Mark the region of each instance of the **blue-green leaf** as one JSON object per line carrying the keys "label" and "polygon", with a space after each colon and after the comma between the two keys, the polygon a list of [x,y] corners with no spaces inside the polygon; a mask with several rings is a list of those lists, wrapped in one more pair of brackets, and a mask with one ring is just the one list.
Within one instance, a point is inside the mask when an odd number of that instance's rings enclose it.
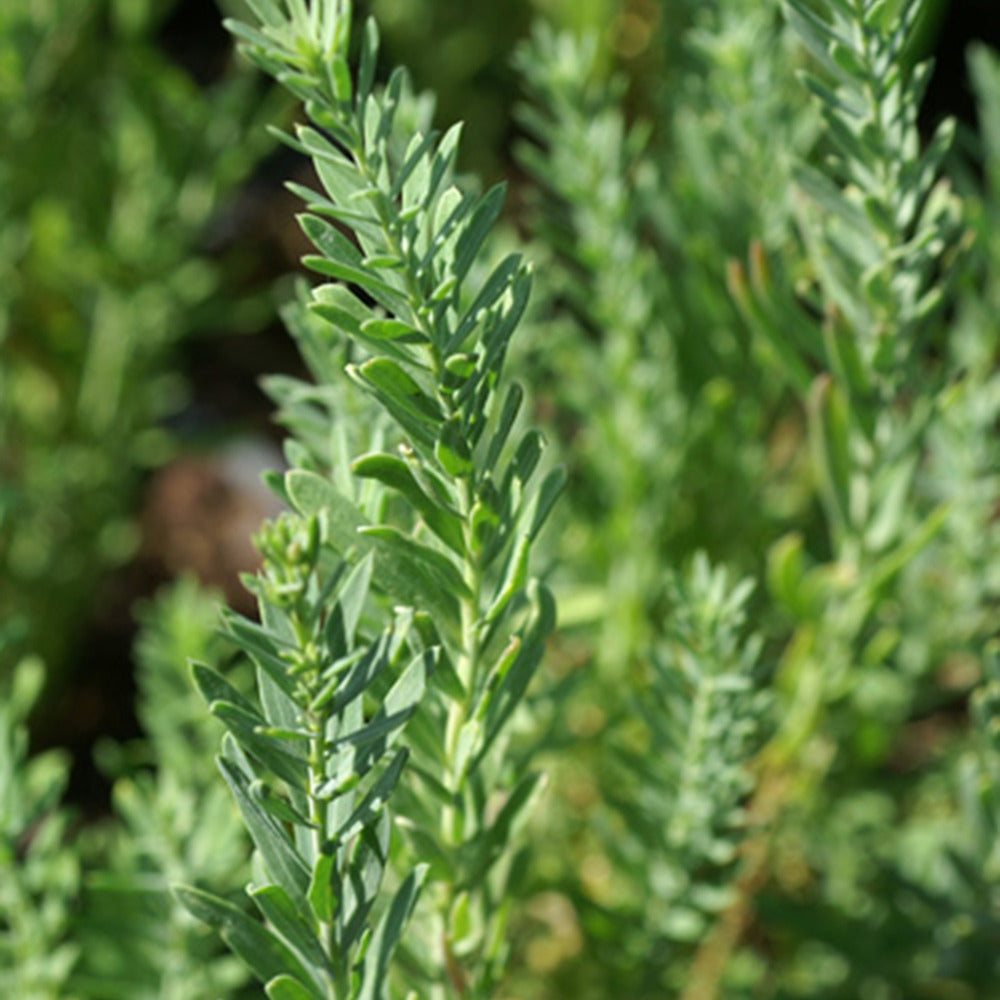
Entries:
{"label": "blue-green leaf", "polygon": [[304,759],[290,752],[272,737],[259,733],[260,729],[266,728],[266,720],[256,712],[227,702],[216,701],[211,704],[210,710],[226,727],[243,747],[267,769],[294,787],[304,789],[308,784],[308,774]]}
{"label": "blue-green leaf", "polygon": [[506,195],[506,184],[500,183],[491,188],[477,204],[467,225],[463,227],[456,244],[455,259],[452,269],[453,275],[460,281],[464,278],[480,251],[487,236],[499,217]]}
{"label": "blue-green leaf", "polygon": [[313,985],[321,991],[324,987],[324,973],[332,973],[332,967],[312,926],[302,915],[287,893],[280,886],[271,885],[250,889],[250,895],[272,929],[288,946],[296,951],[311,974]]}
{"label": "blue-green leaf", "polygon": [[269,1000],[314,1000],[315,994],[302,985],[298,980],[283,974],[267,983],[265,989]]}
{"label": "blue-green leaf", "polygon": [[359,458],[352,464],[352,471],[358,476],[376,479],[402,494],[423,518],[429,528],[455,552],[461,554],[464,550],[462,523],[455,513],[445,508],[425,493],[405,461],[401,458],[383,453],[370,453]]}
{"label": "blue-green leaf", "polygon": [[363,829],[370,828],[383,812],[392,792],[400,778],[408,756],[408,752],[404,747],[397,752],[358,805],[334,834],[339,841],[349,840]]}
{"label": "blue-green leaf", "polygon": [[309,873],[304,863],[295,850],[282,825],[257,803],[250,791],[251,780],[230,760],[233,754],[231,745],[219,759],[219,766],[235,797],[248,830],[272,877],[297,899],[304,902],[309,880]]}
{"label": "blue-green leaf", "polygon": [[405,927],[416,904],[422,884],[426,876],[427,866],[421,864],[406,878],[395,895],[391,904],[381,920],[373,936],[365,956],[361,986],[356,1000],[378,1000],[383,996],[391,958],[402,936]]}
{"label": "blue-green leaf", "polygon": [[[225,940],[262,981],[266,982],[283,974],[291,973],[302,982],[308,982],[310,977],[295,954],[262,925],[225,900],[196,888],[179,886],[173,889],[175,897],[194,917],[218,929]],[[323,993],[311,988],[307,995],[313,1000],[324,1000]]]}
{"label": "blue-green leaf", "polygon": [[380,39],[377,23],[373,17],[369,17],[366,21],[363,29],[360,53],[355,102],[357,109],[363,109],[371,93],[376,70]]}
{"label": "blue-green leaf", "polygon": [[454,627],[459,622],[458,605],[453,593],[441,586],[439,574],[429,573],[426,565],[405,547],[395,548],[392,542],[365,534],[360,529],[369,528],[361,514],[329,481],[312,472],[296,469],[286,475],[286,489],[297,509],[304,514],[319,513],[322,517],[328,542],[343,555],[353,561],[368,553],[374,553],[373,579],[375,586],[407,606],[427,609],[439,624]]}
{"label": "blue-green leaf", "polygon": [[308,893],[309,903],[317,919],[324,923],[332,923],[336,912],[337,898],[334,888],[334,881],[337,877],[336,866],[336,859],[333,854],[323,853],[313,864],[313,873]]}
{"label": "blue-green leaf", "polygon": [[228,610],[223,610],[224,625],[236,642],[288,697],[294,700],[297,688],[297,683],[294,677],[289,673],[288,664],[278,656],[278,652],[273,636],[264,628]]}

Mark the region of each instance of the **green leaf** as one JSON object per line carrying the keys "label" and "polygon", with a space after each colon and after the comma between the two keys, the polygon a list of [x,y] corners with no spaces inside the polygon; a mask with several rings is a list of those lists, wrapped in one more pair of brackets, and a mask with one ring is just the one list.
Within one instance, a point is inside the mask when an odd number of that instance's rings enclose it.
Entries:
{"label": "green leaf", "polygon": [[388,715],[400,713],[410,713],[418,707],[425,692],[428,678],[435,671],[440,655],[440,650],[435,648],[423,651],[413,658],[384,697],[380,710]]}
{"label": "green leaf", "polygon": [[362,35],[355,101],[357,109],[363,109],[371,93],[374,82],[380,41],[378,27],[375,18],[369,17],[365,23]]}
{"label": "green leaf", "polygon": [[461,420],[457,417],[452,417],[442,425],[435,447],[435,456],[443,469],[451,476],[464,478],[472,474],[475,469],[470,448],[462,432]]}
{"label": "green leaf", "polygon": [[28,658],[21,661],[14,670],[9,689],[5,697],[13,718],[17,720],[26,720],[44,688],[46,679],[45,667],[39,659]]}
{"label": "green leaf", "polygon": [[352,268],[359,268],[362,262],[363,254],[340,230],[317,216],[303,214],[298,216],[299,223],[304,233],[322,253],[325,258]]}
{"label": "green leaf", "polygon": [[308,785],[308,773],[304,759],[289,752],[272,737],[261,734],[258,730],[266,727],[266,720],[256,712],[225,702],[216,702],[210,704],[210,710],[226,727],[243,747],[267,769],[294,787],[304,790]]}
{"label": "green leaf", "polygon": [[[363,376],[357,366],[349,365],[346,370],[349,377],[368,393],[374,397],[405,433],[414,447],[423,454],[429,455],[433,448],[440,413],[434,418],[421,406],[415,405],[415,400],[407,397],[395,395]],[[423,402],[429,402],[429,397],[423,396]],[[387,357],[375,360],[388,361]]]}
{"label": "green leaf", "polygon": [[798,185],[818,206],[821,210],[840,219],[852,232],[867,233],[869,226],[868,221],[862,209],[857,205],[847,200],[834,184],[813,168],[799,168],[795,174],[795,180]]}
{"label": "green leaf", "polygon": [[355,766],[358,773],[366,773],[394,744],[402,728],[418,709],[425,692],[428,678],[435,668],[439,657],[438,650],[428,650],[415,657],[403,672],[386,695],[376,714],[361,727],[351,732],[340,734],[334,742],[335,747],[350,744],[362,752],[357,754]]}
{"label": "green leaf", "polygon": [[271,885],[250,889],[250,895],[273,931],[301,957],[306,967],[312,974],[313,985],[323,993],[325,974],[332,974],[333,969],[313,928],[303,917],[290,897],[280,886]]}
{"label": "green leaf", "polygon": [[[364,179],[359,173],[355,165],[318,133],[310,129],[299,129],[296,134],[306,147],[313,159],[313,163],[322,185],[329,196],[333,205],[340,210],[345,210],[349,204],[354,206],[352,210],[367,216],[367,205],[351,200],[365,185]],[[372,229],[364,231],[375,235],[379,231],[373,217]]]}
{"label": "green leaf", "polygon": [[435,425],[441,422],[443,417],[439,404],[428,396],[411,376],[396,362],[387,358],[375,358],[361,365],[357,370],[362,379],[380,392],[384,398],[394,401],[414,416]]}
{"label": "green leaf", "polygon": [[392,542],[363,534],[361,529],[369,527],[360,513],[329,481],[314,473],[299,469],[290,471],[286,476],[286,489],[298,511],[306,515],[317,513],[321,514],[329,543],[351,561],[374,551],[373,581],[376,587],[405,605],[428,610],[439,624],[455,627],[459,619],[458,605],[453,593],[442,587],[437,574],[429,574],[424,560],[415,558],[404,542],[402,549],[395,548]]}
{"label": "green leaf", "polygon": [[474,845],[475,859],[470,868],[468,876],[469,883],[474,885],[487,875],[490,868],[513,840],[517,827],[525,821],[527,815],[547,783],[542,773],[529,773],[520,779],[487,831],[477,839]]}
{"label": "green leaf", "polygon": [[398,750],[359,804],[346,819],[340,827],[333,831],[333,835],[339,842],[343,842],[357,835],[362,829],[371,828],[384,811],[392,792],[399,780],[409,754],[406,748]]}
{"label": "green leaf", "polygon": [[487,236],[499,217],[506,195],[506,184],[500,183],[491,188],[478,203],[467,226],[463,227],[456,244],[455,259],[452,268],[452,274],[460,281],[464,278],[480,251]]}
{"label": "green leaf", "polygon": [[351,102],[353,95],[353,85],[349,68],[343,56],[338,54],[331,57],[323,63],[332,90],[336,100],[345,103]]}
{"label": "green leaf", "polygon": [[442,552],[416,541],[408,535],[389,525],[374,525],[365,527],[359,530],[365,537],[373,539],[384,551],[387,557],[391,555],[404,556],[411,566],[420,566],[424,571],[424,577],[428,574],[437,580],[446,593],[465,597],[471,595],[469,588],[452,559]]}
{"label": "green leaf", "polygon": [[[461,194],[454,186],[444,193],[439,201],[435,215],[435,223],[437,229],[420,264],[421,270],[428,271],[431,264],[448,244],[453,235],[467,216],[476,199],[470,194]],[[452,273],[452,280],[458,281]]]}
{"label": "green leaf", "polygon": [[[301,711],[294,699],[290,697],[275,683],[267,672],[257,666],[256,670],[258,693],[268,726],[283,729],[294,729],[301,725]],[[296,753],[293,747],[289,752]]]}
{"label": "green leaf", "polygon": [[474,718],[464,722],[459,731],[454,754],[455,786],[456,792],[460,791],[469,772],[474,756],[482,749],[483,741],[483,730],[480,720]]}
{"label": "green leaf", "polygon": [[427,154],[437,139],[438,133],[432,130],[425,135],[418,133],[414,135],[406,152],[403,163],[394,179],[390,192],[390,198],[397,199],[418,165],[425,159]]}
{"label": "green leaf", "polygon": [[[805,84],[826,106],[824,113],[828,115],[842,114],[852,119],[861,120],[865,118],[867,109],[863,100],[843,87],[834,91],[825,83],[810,73],[802,73],[802,79]],[[829,65],[836,73],[838,69],[831,59]]]}
{"label": "green leaf", "polygon": [[532,580],[527,589],[527,593],[533,604],[533,616],[522,637],[513,662],[506,670],[506,675],[502,678],[488,707],[485,722],[486,739],[479,756],[486,752],[524,696],[544,653],[546,637],[554,630],[556,619],[556,608],[554,599],[548,588]]}
{"label": "green leaf", "polygon": [[866,584],[868,589],[874,593],[891,582],[902,569],[911,564],[916,557],[944,527],[953,509],[953,504],[947,503],[938,506],[916,527],[898,547],[877,561],[872,568]]}
{"label": "green leaf", "polygon": [[846,532],[851,524],[850,495],[850,482],[851,464],[848,452],[848,420],[843,399],[828,376],[821,376],[816,379],[808,399],[809,437],[813,459],[822,496],[835,529],[839,533]]}
{"label": "green leaf", "polygon": [[336,865],[336,859],[333,854],[323,853],[314,863],[312,877],[308,892],[308,899],[317,920],[324,923],[332,923],[334,919],[338,900],[334,887],[334,881],[337,876]]}
{"label": "green leaf", "polygon": [[[304,516],[318,515],[347,501],[330,481],[316,473],[302,469],[292,469],[286,474],[285,481],[286,491],[298,512]],[[364,522],[360,512],[355,512],[358,526]]]}
{"label": "green leaf", "polygon": [[524,435],[519,444],[511,464],[509,475],[516,476],[523,486],[527,484],[534,472],[541,457],[544,445],[544,437],[536,430],[529,430]]}
{"label": "green leaf", "polygon": [[378,219],[373,213],[362,208],[347,208],[332,201],[325,196],[298,183],[289,181],[285,185],[286,189],[304,201],[309,212],[320,215],[373,238],[378,236]]}
{"label": "green leaf", "polygon": [[237,38],[242,43],[241,50],[247,46],[265,51],[270,48],[272,44],[269,38],[261,32],[235,19],[225,19],[222,26]]}
{"label": "green leaf", "polygon": [[298,980],[283,974],[267,983],[265,989],[269,1000],[314,1000],[315,994],[302,985]]}
{"label": "green leaf", "polygon": [[344,708],[357,698],[361,697],[388,664],[389,660],[389,633],[384,633],[357,661],[342,678],[338,678],[336,684],[332,686],[326,698],[317,698],[317,710],[327,709],[334,714],[340,714]]}
{"label": "green leaf", "polygon": [[808,621],[820,611],[805,585],[806,576],[804,554],[804,540],[799,533],[790,533],[774,543],[768,551],[767,576],[770,591],[777,601],[800,620]]}
{"label": "green leaf", "polygon": [[358,476],[375,479],[402,494],[422,517],[432,531],[454,551],[459,554],[464,553],[464,545],[462,523],[456,514],[442,506],[426,494],[403,459],[383,453],[370,453],[355,460],[351,469]]}
{"label": "green leaf", "polygon": [[356,1000],[379,1000],[383,996],[391,958],[400,940],[414,908],[427,872],[427,865],[420,865],[406,878],[395,895],[391,904],[379,923],[367,950],[362,971],[361,986]]}
{"label": "green leaf", "polygon": [[508,388],[496,427],[490,440],[484,463],[485,471],[492,471],[496,464],[509,437],[511,431],[524,399],[524,389],[517,383],[512,383]]}
{"label": "green leaf", "polygon": [[834,45],[841,49],[849,47],[850,43],[812,10],[799,0],[786,0],[786,15],[789,21],[813,56],[840,78],[850,77],[831,56],[831,50]]}
{"label": "green leaf", "polygon": [[386,85],[382,102],[378,110],[378,119],[374,134],[367,137],[371,146],[376,146],[389,138],[392,132],[396,114],[399,108],[401,95],[408,85],[408,73],[401,67],[395,67],[392,71]]}
{"label": "green leaf", "polygon": [[[308,982],[311,978],[294,953],[262,925],[225,900],[196,888],[179,886],[173,888],[174,897],[197,919],[218,929],[231,948],[252,970],[263,983],[290,972],[301,982]],[[314,1000],[325,1000],[323,992],[310,988],[307,995]]]}
{"label": "green leaf", "polygon": [[322,275],[335,278],[347,284],[357,285],[385,307],[394,311],[406,310],[406,302],[401,293],[391,285],[373,276],[371,272],[359,266],[355,267],[322,256],[308,255],[302,258],[302,262],[305,266]]}
{"label": "green leaf", "polygon": [[304,863],[295,850],[282,825],[257,803],[250,791],[251,781],[234,761],[233,747],[230,746],[219,759],[219,766],[227,783],[232,791],[251,837],[273,878],[297,899],[304,901],[308,888],[309,874]]}
{"label": "green leaf", "polygon": [[523,533],[518,540],[508,560],[505,576],[489,609],[484,617],[484,623],[489,624],[501,614],[515,594],[526,585],[528,578],[532,535]]}
{"label": "green leaf", "polygon": [[463,343],[482,319],[482,314],[493,306],[510,286],[514,278],[522,267],[522,255],[515,253],[509,255],[501,261],[487,279],[464,315],[462,321],[446,346],[445,353],[449,355],[461,350]]}
{"label": "green leaf", "polygon": [[267,27],[284,30],[287,20],[275,0],[247,0],[247,4],[261,23]]}
{"label": "green leaf", "polygon": [[546,475],[538,492],[534,506],[530,529],[530,535],[532,539],[536,538],[548,517],[556,501],[564,489],[566,482],[566,472],[564,466],[557,466]]}
{"label": "green leaf", "polygon": [[867,398],[871,390],[871,376],[859,349],[858,339],[852,329],[845,329],[843,323],[826,323],[823,332],[825,346],[830,365],[841,384],[846,387],[849,394],[862,399]]}
{"label": "green leaf", "polygon": [[390,341],[404,339],[413,341],[426,342],[426,336],[412,326],[397,319],[370,319],[361,324],[361,333],[370,339],[379,341],[386,340]]}
{"label": "green leaf", "polygon": [[513,666],[517,663],[523,644],[519,636],[513,635],[510,640],[491,669],[474,713],[474,718],[478,723],[485,719],[492,705],[494,697]]}
{"label": "green leaf", "polygon": [[[498,376],[510,340],[525,311],[531,290],[531,280],[529,272],[522,267],[514,275],[509,288],[509,300],[501,303],[487,313],[482,337],[486,350],[483,369]],[[476,417],[485,403],[484,399],[476,408],[466,412],[467,418]],[[463,401],[466,397],[462,394],[471,389],[468,384],[458,396]]]}
{"label": "green leaf", "polygon": [[255,711],[254,706],[216,670],[196,661],[192,661],[191,666],[192,677],[199,692],[206,703],[210,705],[214,702],[224,701],[239,707],[243,710],[251,713]]}
{"label": "green leaf", "polygon": [[349,872],[343,883],[344,895],[339,919],[342,929],[342,939],[346,947],[350,947],[364,935],[367,929],[365,923],[380,889],[388,857],[392,826],[391,820],[387,812],[383,811],[378,818],[374,827],[365,829],[355,842],[349,856]]}
{"label": "green leaf", "polygon": [[239,647],[247,653],[258,667],[268,675],[280,689],[293,701],[297,690],[297,681],[288,673],[288,664],[277,655],[277,650],[272,637],[266,629],[230,611],[223,609],[223,623]]}
{"label": "green leaf", "polygon": [[340,611],[342,628],[349,648],[353,646],[357,629],[369,592],[373,573],[374,557],[370,554],[364,558],[351,570],[339,592],[337,606]]}
{"label": "green leaf", "polygon": [[250,784],[250,793],[258,804],[275,819],[280,823],[307,828],[315,826],[302,813],[274,791],[265,781],[257,780]]}

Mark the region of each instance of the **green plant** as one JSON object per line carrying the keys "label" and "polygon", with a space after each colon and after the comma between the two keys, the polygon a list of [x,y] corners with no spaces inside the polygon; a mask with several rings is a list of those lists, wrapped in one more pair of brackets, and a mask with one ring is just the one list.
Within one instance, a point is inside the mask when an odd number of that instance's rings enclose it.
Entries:
{"label": "green plant", "polygon": [[[540,789],[540,777],[509,749],[510,727],[554,622],[553,598],[528,574],[531,548],[563,481],[556,470],[530,488],[543,448],[537,431],[513,434],[523,392],[501,380],[507,346],[525,306],[530,278],[518,254],[508,256],[480,283],[468,276],[501,207],[502,188],[478,197],[451,182],[458,133],[411,133],[398,113],[406,82],[398,70],[381,91],[374,89],[378,37],[373,21],[364,30],[356,76],[349,71],[350,5],[332,0],[283,4],[257,0],[257,24],[229,23],[252,59],[302,99],[312,123],[289,141],[312,159],[324,192],[301,191],[309,207],[301,226],[319,252],[304,262],[335,282],[313,290],[309,309],[323,324],[297,328],[312,361],[346,340],[351,360],[344,373],[326,370],[326,380],[349,379],[387,415],[385,450],[358,455],[341,446],[338,464],[292,470],[275,483],[296,511],[265,528],[258,540],[265,569],[250,585],[259,599],[261,626],[231,616],[229,632],[258,667],[258,695],[248,701],[211,670],[195,667],[200,688],[229,731],[220,762],[258,851],[257,874],[248,892],[268,925],[258,925],[222,899],[188,887],[177,891],[192,912],[215,924],[275,997],[385,996],[390,980],[433,996],[491,996],[503,972],[515,823]],[[357,478],[379,484],[364,510],[355,505]],[[304,397],[285,419],[302,424]],[[413,908],[422,913],[416,929],[403,936]]]}
{"label": "green plant", "polygon": [[[81,836],[85,870],[74,935],[82,950],[70,981],[73,992],[90,1000],[193,1000],[216,1000],[222,994],[232,998],[246,996],[246,972],[171,894],[170,887],[181,878],[211,885],[235,897],[249,874],[249,845],[236,808],[211,762],[222,731],[220,725],[204,712],[187,667],[190,658],[223,670],[232,656],[218,630],[219,598],[186,578],[160,592],[140,614],[141,627],[134,651],[138,689],[137,710],[144,738],[124,746],[106,743],[97,748],[105,770],[113,777],[112,820]],[[237,670],[226,670],[231,683],[246,688],[247,678]]]}
{"label": "green plant", "polygon": [[69,815],[59,807],[69,770],[67,756],[57,750],[29,758],[26,718],[45,678],[38,660],[21,661],[5,682],[0,714],[0,921],[0,985],[8,995],[33,1000],[55,1000],[72,996],[64,991],[80,947],[70,939],[71,908],[79,892],[80,867],[78,857],[66,842]]}
{"label": "green plant", "polygon": [[235,299],[234,259],[209,247],[210,222],[269,145],[256,115],[274,115],[273,96],[261,102],[251,75],[231,70],[204,90],[160,48],[157,38],[175,4],[156,0],[35,3],[13,0],[0,11],[0,108],[10,149],[0,168],[0,267],[5,291],[0,300],[0,477],[0,604],[25,623],[20,648],[42,656],[55,684],[72,668],[71,655],[106,576],[133,556],[137,545],[136,497],[143,472],[162,463],[176,447],[162,422],[184,402],[184,383],[173,368],[179,342],[197,332],[220,327],[253,329],[258,310]]}
{"label": "green plant", "polygon": [[[922,980],[953,983],[956,957],[930,939],[929,911],[911,905],[907,898],[961,898],[956,885],[935,881],[907,852],[919,842],[923,859],[948,850],[944,831],[922,815],[922,807],[941,791],[940,772],[930,763],[907,776],[905,797],[885,770],[916,715],[948,702],[929,666],[970,638],[948,621],[932,641],[927,617],[955,552],[947,541],[955,492],[933,490],[932,441],[947,425],[947,382],[960,372],[938,366],[934,354],[948,327],[941,320],[960,246],[962,206],[940,172],[954,129],[946,120],[925,148],[916,117],[931,68],[906,62],[923,6],[903,3],[898,11],[866,2],[838,2],[814,6],[791,1],[787,15],[818,63],[803,79],[819,99],[825,122],[824,157],[797,170],[798,211],[808,270],[791,292],[787,274],[773,274],[762,250],[754,250],[750,289],[740,268],[733,267],[731,286],[801,400],[807,420],[811,465],[827,527],[829,555],[809,558],[801,535],[787,537],[772,549],[769,572],[772,594],[798,625],[775,675],[782,725],[766,754],[762,789],[776,789],[771,816],[784,815],[786,853],[797,837],[805,869],[824,872],[827,884],[779,897],[771,911],[785,931],[802,914],[802,895],[822,908],[808,944],[829,959],[827,976],[816,977],[815,993],[869,983],[887,995],[908,995]],[[865,944],[868,927],[881,927],[888,938],[910,941],[907,949],[884,955],[877,973]],[[784,989],[806,995],[795,979],[808,946],[801,943],[791,953]],[[878,845],[874,830],[886,820],[899,826],[899,837]],[[694,996],[716,995],[718,976],[707,973]],[[819,838],[823,825],[839,827],[839,838]],[[921,649],[909,642],[919,632]]]}
{"label": "green plant", "polygon": [[[116,818],[69,837],[54,778],[38,806],[16,696],[0,755],[19,867],[0,884],[0,975],[32,974],[44,996],[109,997],[458,998],[904,1000],[993,996],[998,968],[997,479],[998,60],[980,48],[971,61],[981,124],[953,148],[949,123],[928,135],[919,117],[929,69],[919,61],[935,4],[851,0],[615,6],[615,29],[584,40],[539,28],[516,59],[528,92],[514,220],[530,231],[536,291],[501,217],[503,195],[457,173],[458,131],[432,131],[433,100],[377,66],[378,32],[341,0],[252,0],[252,21],[230,25],[249,57],[304,102],[308,123],[282,139],[310,162],[317,189],[295,185],[318,288],[302,282],[282,315],[309,374],[266,377],[284,427],[287,470],[266,477],[289,510],[258,533],[257,618],[224,612],[224,635],[212,635],[213,601],[188,584],[158,599],[137,652],[143,741],[101,752],[115,783]],[[531,424],[544,426],[569,474],[555,532],[538,533],[564,480]],[[638,56],[624,50],[661,19]],[[208,760],[223,730],[219,781]]]}
{"label": "green plant", "polygon": [[[621,105],[625,79],[605,80],[599,66],[596,38],[581,41],[540,28],[516,59],[535,100],[522,108],[521,119],[539,145],[523,145],[521,159],[541,188],[535,223],[540,253],[549,256],[535,323],[540,331],[529,361],[543,376],[568,421],[582,425],[570,451],[577,486],[573,493],[577,523],[600,525],[588,539],[587,561],[580,560],[577,580],[590,586],[565,602],[570,620],[585,619],[601,608],[602,632],[599,662],[613,673],[649,646],[661,558],[675,524],[675,511],[666,500],[680,473],[688,431],[688,415],[677,384],[676,345],[667,326],[666,296],[655,252],[643,238],[644,210],[637,187],[647,163],[648,129],[628,127]],[[614,407],[594,408],[595,386],[621,403]]]}
{"label": "green plant", "polygon": [[25,719],[43,684],[44,673],[38,660],[22,660],[10,676],[0,717],[0,981],[10,994],[30,1000],[103,1000],[194,997],[216,1000],[223,989],[232,1000],[247,996],[245,971],[171,895],[169,885],[180,877],[204,879],[234,895],[247,875],[249,848],[235,806],[211,767],[211,752],[219,737],[219,724],[205,714],[189,675],[186,660],[197,655],[223,669],[226,654],[217,631],[218,599],[187,580],[161,593],[145,612],[136,650],[144,739],[125,746],[107,744],[101,749],[106,768],[116,776],[112,818],[84,829],[62,802],[70,767],[65,755],[55,750],[29,757]]}
{"label": "green plant", "polygon": [[575,835],[587,845],[578,855],[593,862],[595,848],[609,868],[603,879],[564,873],[558,888],[575,902],[587,947],[575,965],[558,973],[559,995],[606,997],[620,989],[637,998],[680,994],[689,980],[695,950],[738,896],[742,866],[740,852],[748,837],[758,833],[746,807],[756,783],[752,762],[769,728],[767,697],[760,685],[761,637],[744,635],[751,580],[733,584],[725,570],[714,567],[699,553],[686,572],[668,580],[669,610],[665,632],[651,655],[647,674],[631,683],[625,710],[600,736],[604,760],[585,763],[600,783],[602,807],[576,823]]}
{"label": "green plant", "polygon": [[[542,383],[538,393],[557,409],[552,433],[564,446],[571,483],[559,551],[561,616],[593,659],[593,671],[572,674],[549,692],[553,767],[560,770],[547,827],[542,828],[539,866],[576,912],[585,946],[561,973],[568,991],[601,997],[624,981],[636,997],[676,989],[711,924],[680,888],[686,877],[708,909],[734,899],[741,870],[738,858],[683,875],[705,836],[704,809],[730,815],[752,786],[753,741],[706,745],[705,756],[720,762],[699,803],[672,793],[681,747],[666,738],[699,699],[693,689],[672,689],[679,662],[658,668],[678,621],[714,589],[705,582],[683,598],[665,584],[667,568],[705,546],[715,555],[744,560],[775,531],[775,523],[803,507],[803,489],[771,481],[759,437],[781,431],[784,415],[774,373],[754,370],[737,311],[725,296],[720,239],[739,247],[766,225],[771,246],[790,246],[790,216],[764,133],[780,131],[790,149],[801,147],[816,132],[812,116],[775,60],[788,44],[772,10],[727,7],[699,12],[697,30],[677,41],[686,58],[657,117],[630,125],[624,78],[605,79],[596,38],[578,39],[540,29],[517,59],[533,102],[521,114],[534,142],[520,154],[538,187],[531,216],[542,267],[531,354],[518,359]],[[706,729],[719,735],[759,719],[760,704],[750,695],[712,703]],[[705,677],[736,675],[731,659],[706,633],[698,642]],[[640,762],[655,746],[664,757],[662,768],[645,767],[646,790],[629,780],[626,762]],[[769,179],[744,200],[744,185],[730,174],[758,171]],[[684,845],[657,832],[668,814],[673,829],[700,829]],[[726,621],[738,617],[724,602],[723,588],[703,600]],[[599,857],[610,874],[601,879],[581,876]],[[727,785],[721,762],[744,779]],[[608,802],[630,820],[608,820]],[[650,800],[662,803],[657,821],[648,816]]]}

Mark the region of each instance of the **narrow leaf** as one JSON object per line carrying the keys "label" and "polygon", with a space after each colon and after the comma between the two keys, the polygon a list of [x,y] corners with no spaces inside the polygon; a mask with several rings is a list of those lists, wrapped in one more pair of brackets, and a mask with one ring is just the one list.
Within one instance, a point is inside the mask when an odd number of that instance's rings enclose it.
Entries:
{"label": "narrow leaf", "polygon": [[386,980],[391,959],[414,908],[427,871],[426,865],[419,865],[405,880],[395,895],[391,904],[378,925],[365,957],[361,987],[356,1000],[379,1000],[384,994]]}
{"label": "narrow leaf", "polygon": [[324,973],[332,973],[331,965],[313,929],[297,908],[290,897],[280,886],[270,885],[249,890],[250,895],[272,929],[287,945],[298,953],[307,969],[311,972],[313,985],[322,992],[324,984]]}
{"label": "narrow leaf", "polygon": [[[295,954],[264,927],[227,901],[196,888],[178,886],[173,889],[174,896],[194,917],[218,929],[225,940],[262,981],[267,981],[291,971],[301,982],[308,982],[310,977]],[[323,994],[311,988],[306,995],[313,1000],[324,1000]]]}
{"label": "narrow leaf", "polygon": [[444,508],[424,492],[405,461],[398,457],[382,453],[370,453],[359,458],[352,464],[352,470],[356,475],[367,478],[374,478],[402,494],[422,517],[430,529],[455,552],[461,554],[464,550],[462,523],[456,514]]}
{"label": "narrow leaf", "polygon": [[459,282],[464,278],[480,250],[487,236],[499,217],[506,195],[506,184],[500,183],[491,188],[478,203],[467,226],[463,227],[456,244],[455,259],[452,269],[453,274]]}
{"label": "narrow leaf", "polygon": [[309,874],[303,861],[297,854],[282,825],[266,812],[254,799],[250,792],[250,781],[225,757],[219,757],[219,766],[235,797],[248,830],[272,877],[296,898],[304,901],[308,886]]}
{"label": "narrow leaf", "polygon": [[265,989],[269,1000],[314,1000],[316,995],[301,984],[298,980],[286,975],[281,975],[267,983]]}

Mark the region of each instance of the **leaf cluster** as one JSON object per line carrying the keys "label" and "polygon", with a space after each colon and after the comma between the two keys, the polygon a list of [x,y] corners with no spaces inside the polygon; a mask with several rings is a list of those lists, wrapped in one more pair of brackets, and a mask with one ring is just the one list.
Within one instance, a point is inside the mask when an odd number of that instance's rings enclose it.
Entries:
{"label": "leaf cluster", "polygon": [[[530,682],[555,619],[552,598],[530,575],[530,550],[563,483],[558,469],[535,483],[544,444],[538,432],[517,428],[524,392],[502,380],[509,341],[526,307],[530,275],[519,254],[509,254],[484,274],[476,266],[502,205],[503,188],[477,195],[454,181],[459,130],[413,132],[411,91],[402,70],[376,86],[377,30],[370,21],[361,37],[357,72],[348,67],[350,5],[255,2],[256,24],[230,23],[249,57],[303,101],[309,123],[284,140],[312,160],[322,190],[292,187],[307,203],[300,224],[317,251],[303,262],[325,279],[287,317],[319,384],[314,390],[290,379],[273,384],[288,424],[302,437],[287,449],[295,467],[271,481],[295,511],[265,529],[258,540],[265,568],[252,586],[261,607],[261,624],[230,618],[231,636],[258,666],[257,700],[236,697],[217,674],[195,668],[199,687],[229,732],[219,762],[257,847],[258,874],[248,891],[267,926],[239,916],[227,902],[191,888],[178,891],[193,913],[217,925],[274,996],[382,996],[388,988],[389,969],[423,881],[431,882],[425,944],[404,949],[399,972],[408,983],[485,997],[503,972],[505,886],[516,822],[540,785],[537,773],[514,774],[503,758],[504,733]],[[323,441],[323,415],[342,418],[348,408],[374,415],[368,432],[342,428]]]}

